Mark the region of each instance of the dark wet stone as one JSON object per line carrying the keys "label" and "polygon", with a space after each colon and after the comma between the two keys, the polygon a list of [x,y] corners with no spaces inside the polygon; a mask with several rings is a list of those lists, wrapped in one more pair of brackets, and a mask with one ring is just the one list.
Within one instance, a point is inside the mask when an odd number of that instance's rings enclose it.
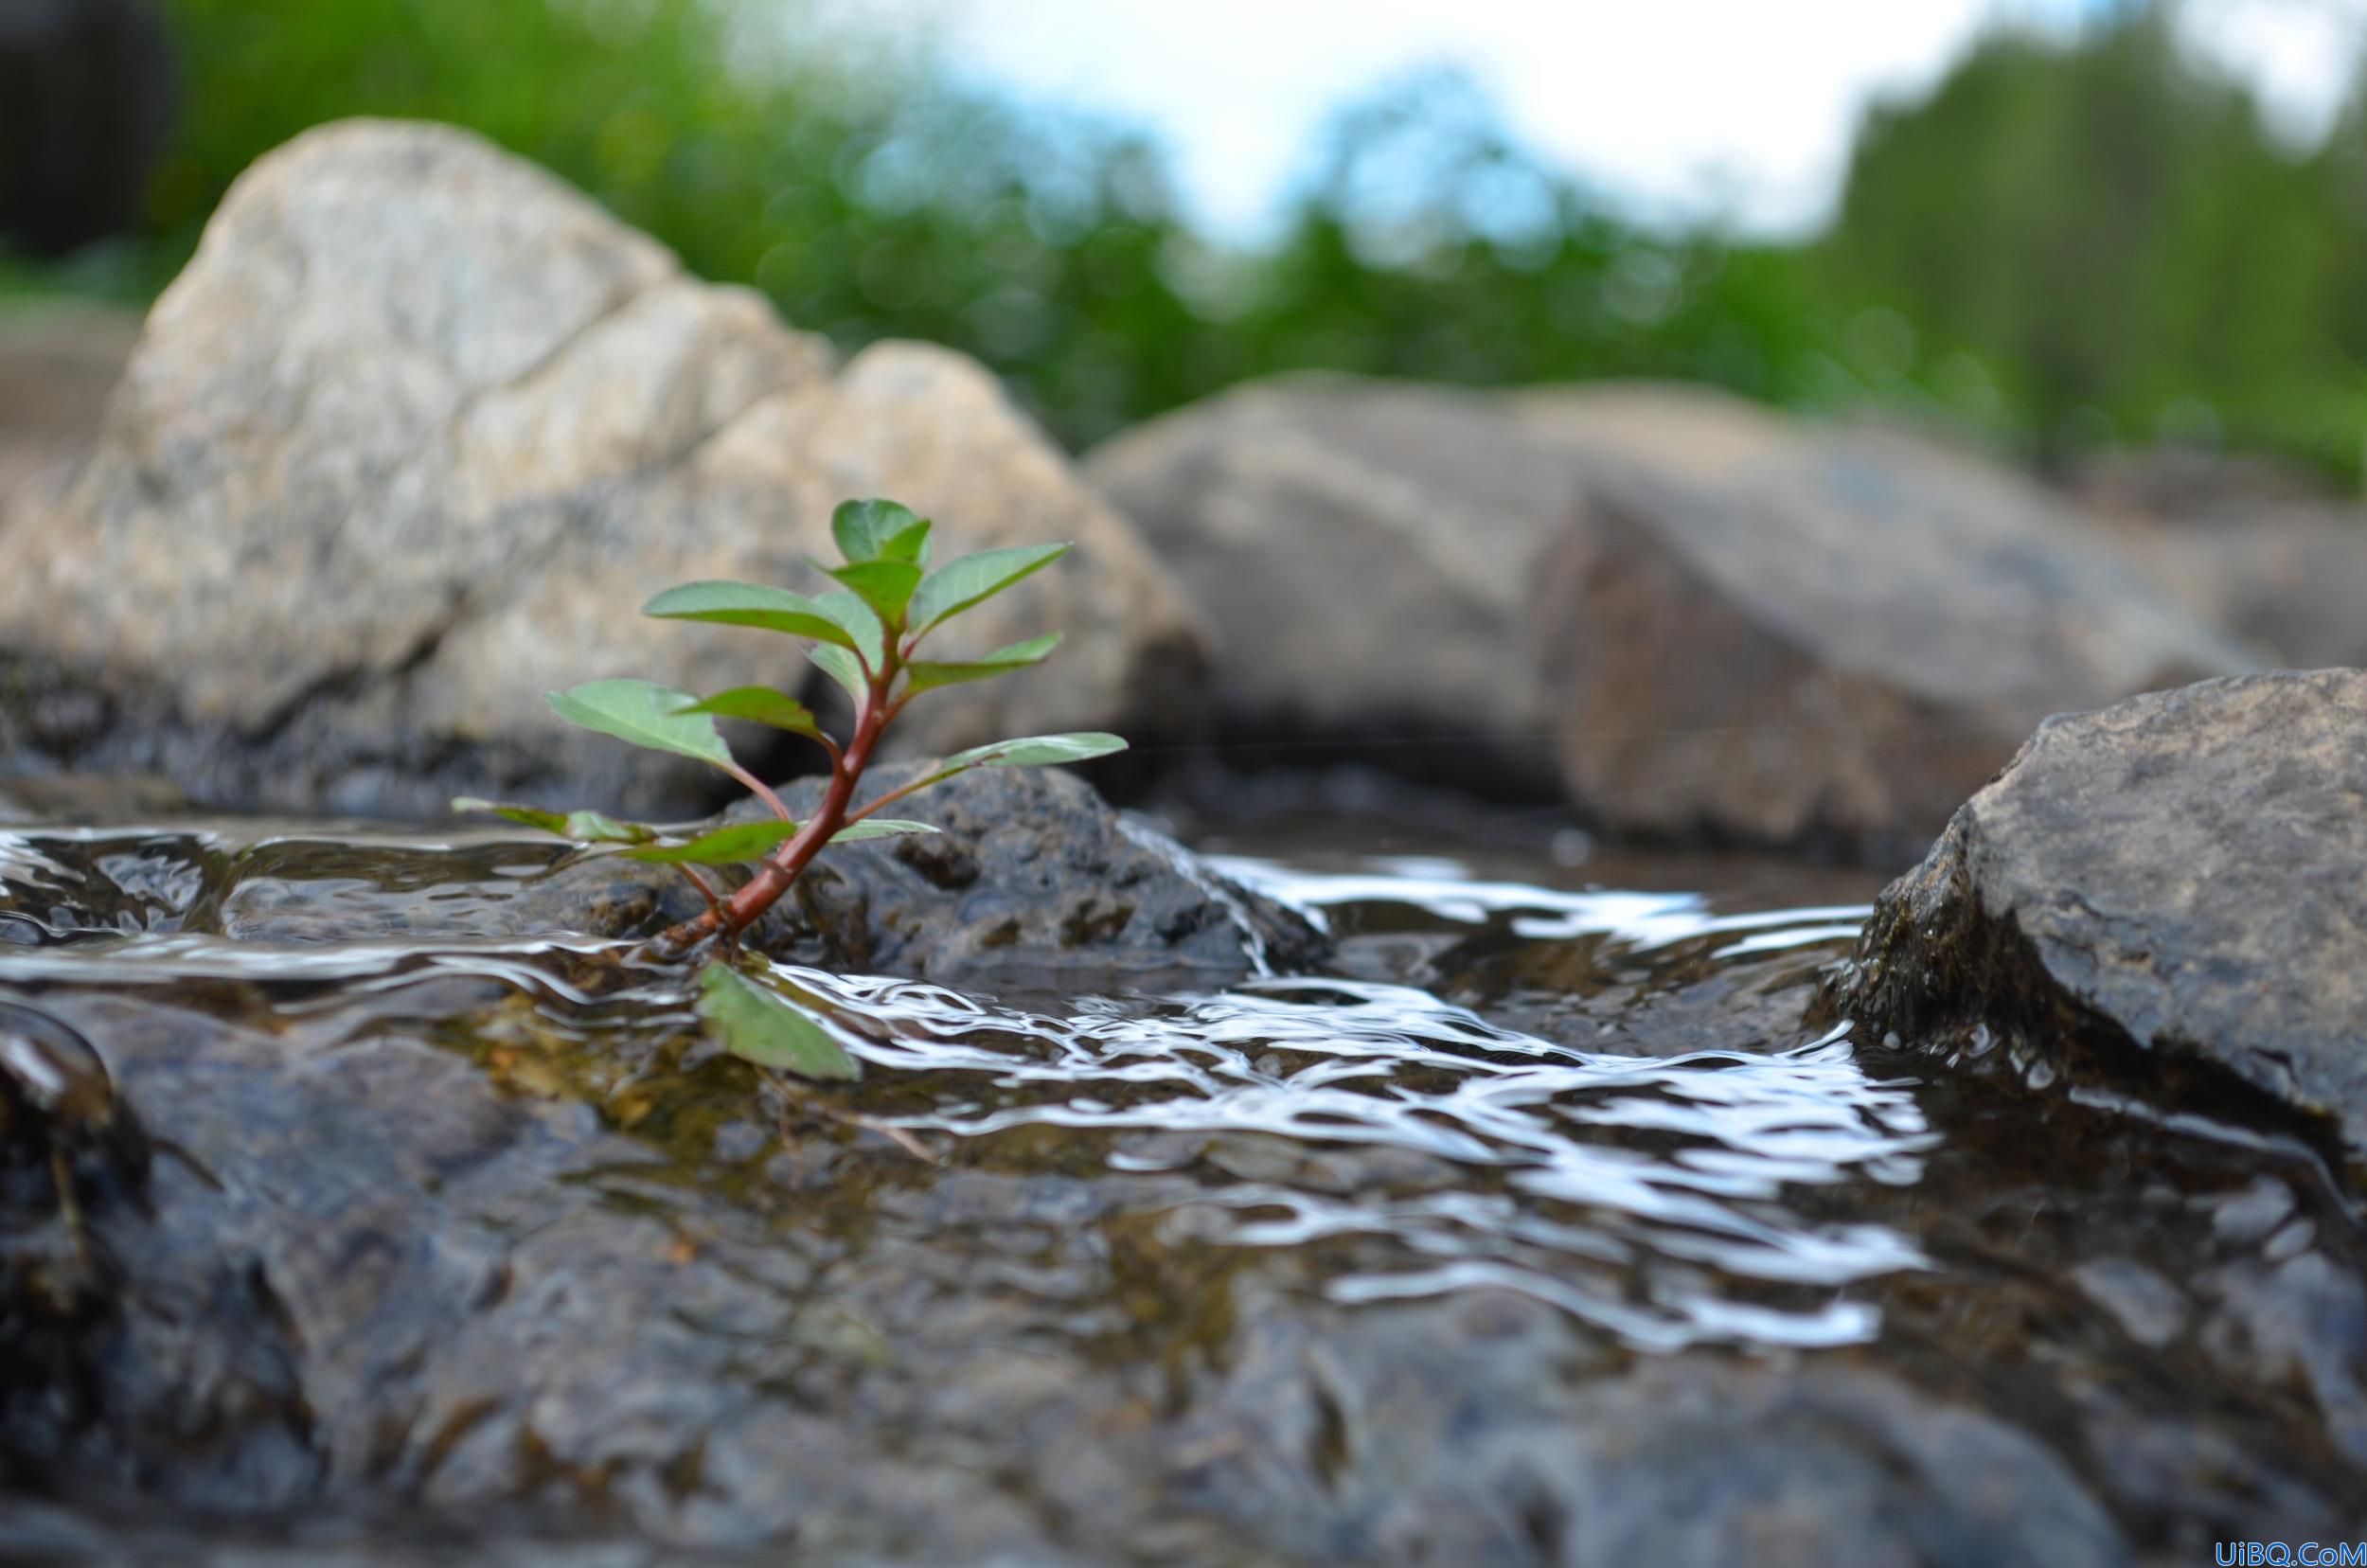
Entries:
{"label": "dark wet stone", "polygon": [[1886,890],[1828,1004],[1873,1043],[1889,1036],[1942,1055],[1993,1040],[2008,1047],[1997,1056],[2048,1078],[2065,1069],[2106,1071],[2179,1105],[2216,1113],[2269,1104],[2304,1114],[2367,1160],[2367,671],[2328,670],[2217,680],[2045,722],[2009,767],[1961,809],[1921,865]]}
{"label": "dark wet stone", "polygon": [[1218,1406],[1259,1446],[1225,1448],[1212,1436],[1200,1483],[1236,1506],[1253,1506],[1268,1537],[1314,1560],[1404,1562],[1982,1564],[2014,1559],[2114,1564],[2129,1556],[2109,1516],[2054,1454],[1995,1418],[1918,1394],[1878,1372],[1824,1363],[1790,1375],[1706,1356],[1653,1363],[1575,1383],[1539,1375],[1540,1366],[1569,1366],[1576,1345],[1565,1319],[1541,1304],[1511,1293],[1480,1292],[1313,1326],[1278,1309],[1244,1315],[1244,1345]]}
{"label": "dark wet stone", "polygon": [[[1298,916],[1216,875],[1165,833],[1112,811],[1083,780],[1059,769],[982,769],[911,797],[911,815],[941,828],[942,833],[838,846],[819,860],[802,903],[816,935],[793,950],[844,968],[940,980],[1022,971],[1240,974],[1253,959],[1280,971],[1305,969],[1322,957],[1327,944]],[[922,774],[926,764],[907,763],[875,770],[858,799],[865,802]],[[809,778],[783,794],[792,811],[803,813],[819,801],[821,781]]]}
{"label": "dark wet stone", "polygon": [[46,1387],[51,1410],[75,1409],[83,1394],[90,1335],[109,1318],[121,1276],[116,1258],[94,1242],[91,1224],[117,1207],[142,1202],[152,1160],[149,1140],[137,1115],[120,1098],[105,1062],[82,1034],[44,1010],[0,1000],[0,1386]]}
{"label": "dark wet stone", "polygon": [[[1217,876],[1164,833],[1123,818],[1080,779],[1059,770],[980,769],[914,796],[910,810],[943,833],[831,847],[749,938],[775,957],[917,979],[993,976],[1007,981],[1063,977],[1238,976],[1263,962],[1282,971],[1307,967],[1325,951],[1321,937],[1297,916]],[[568,858],[536,843],[462,852],[278,842],[239,855],[225,879],[217,929],[244,940],[319,941],[378,935],[501,936],[575,933],[597,936],[649,936],[703,910],[703,900],[678,872],[614,857]],[[874,769],[859,804],[918,775],[922,763]],[[783,792],[792,811],[811,810],[823,781],[808,778]]]}
{"label": "dark wet stone", "polygon": [[[407,1498],[446,1518],[522,1505],[522,1528],[561,1519],[685,1546],[792,1541],[814,1552],[948,1560],[1062,1560],[1067,1541],[1145,1561],[1704,1562],[1767,1559],[1752,1545],[1778,1540],[1807,1562],[2119,1561],[2111,1520],[2047,1451],[1997,1420],[1841,1363],[1786,1374],[1705,1357],[1633,1368],[1568,1316],[1526,1296],[1486,1289],[1357,1310],[1308,1292],[1305,1254],[1201,1242],[1191,1174],[1065,1170],[980,1152],[929,1168],[884,1145],[813,1128],[758,1156],[715,1132],[751,1090],[736,1063],[682,1073],[628,1131],[568,1094],[504,1093],[501,1069],[435,1046],[403,1020],[459,999],[391,994],[314,1023],[207,1017],[140,1000],[80,994],[54,1000],[58,1014],[112,1041],[126,1091],[163,1110],[187,1159],[157,1167],[151,1211],[109,1209],[96,1224],[125,1277],[114,1318],[80,1345],[83,1399],[60,1416],[50,1369],[0,1394],[0,1445],[21,1471],[71,1497],[134,1488],[158,1506],[273,1517]],[[1354,1185],[1360,1152],[1331,1155]]]}

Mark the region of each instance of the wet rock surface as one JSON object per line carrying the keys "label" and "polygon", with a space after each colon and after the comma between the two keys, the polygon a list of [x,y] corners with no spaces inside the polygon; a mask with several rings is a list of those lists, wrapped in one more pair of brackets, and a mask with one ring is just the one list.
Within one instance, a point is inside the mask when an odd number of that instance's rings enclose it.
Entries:
{"label": "wet rock surface", "polygon": [[879,344],[840,366],[823,340],[786,329],[755,293],[694,281],[665,250],[541,171],[460,131],[427,124],[354,121],[310,132],[250,169],[222,202],[194,259],[151,312],[85,466],[62,498],[13,516],[0,543],[0,750],[92,769],[161,771],[219,804],[422,815],[454,793],[601,795],[641,814],[694,815],[718,802],[696,764],[651,763],[562,726],[543,704],[546,690],[618,674],[710,691],[776,669],[806,677],[789,643],[756,633],[646,621],[634,609],[669,582],[728,577],[807,586],[807,556],[828,554],[828,510],[847,495],[890,494],[937,518],[939,555],[1068,538],[1075,556],[964,620],[958,655],[1060,628],[1068,642],[1038,675],[913,710],[895,739],[917,752],[948,751],[1007,735],[1107,726],[1143,739],[1189,728],[1201,695],[1197,616],[1126,524],[1091,495],[978,365],[928,345]]}
{"label": "wet rock surface", "polygon": [[[167,1542],[187,1561],[409,1564],[429,1552],[575,1565],[767,1560],[1113,1562],[2190,1561],[2219,1539],[2350,1539],[2367,1481],[2367,1242],[2356,1203],[2312,1146],[2271,1121],[2029,1093],[2019,1079],[1824,1039],[1806,1014],[1863,910],[1487,880],[1451,867],[1223,860],[1250,892],[1306,908],[1334,944],[1323,972],[1145,989],[1122,966],[1055,994],[894,974],[792,970],[827,1005],[867,1068],[855,1085],[785,1090],[701,1040],[685,975],[617,962],[614,944],[382,921],[405,903],[485,912],[541,867],[511,844],[473,865],[460,849],[323,825],[281,844],[278,877],[333,851],[373,923],[301,943],[224,937],[203,912],[244,854],[221,822],[145,829],[10,828],[0,880],[24,920],[0,962],[6,1002],[90,1042],[154,1147],[148,1161],[74,1167],[97,1292],[45,1307],[33,1263],[74,1256],[46,1162],[56,1126],[12,1112],[1,1126],[0,1393],[0,1551],[63,1562],[121,1560]],[[1035,816],[1080,807],[1058,774],[1049,799],[948,792],[933,809],[996,882]],[[891,937],[929,940],[894,842],[863,846],[840,896]]]}
{"label": "wet rock surface", "polygon": [[2024,1068],[2118,1071],[2206,1112],[2238,1096],[2287,1105],[2332,1132],[2355,1162],[2367,1158],[2367,672],[2327,669],[2211,682],[2046,722],[1997,780],[1965,805],[1921,865],[1885,892],[1830,1005],[1875,1040],[1890,1034],[1941,1053],[1995,1045]]}
{"label": "wet rock surface", "polygon": [[[911,809],[941,833],[831,847],[747,938],[748,946],[785,960],[910,978],[983,982],[1005,988],[1231,980],[1259,970],[1302,970],[1324,955],[1326,941],[1297,915],[1217,875],[1156,828],[1123,817],[1082,780],[1059,770],[981,769],[913,796]],[[552,937],[646,938],[703,911],[703,899],[678,871],[611,856],[580,856],[561,844],[472,822],[442,837],[377,830],[365,844],[312,833],[163,833],[83,840],[33,837],[16,849],[20,882],[0,896],[0,936],[36,943],[97,930],[186,932],[260,943]],[[858,806],[921,775],[928,763],[882,764],[867,776]],[[810,811],[824,784],[809,778],[782,790],[791,811]],[[745,878],[738,868],[715,873],[725,883]],[[733,819],[761,813],[749,802]]]}

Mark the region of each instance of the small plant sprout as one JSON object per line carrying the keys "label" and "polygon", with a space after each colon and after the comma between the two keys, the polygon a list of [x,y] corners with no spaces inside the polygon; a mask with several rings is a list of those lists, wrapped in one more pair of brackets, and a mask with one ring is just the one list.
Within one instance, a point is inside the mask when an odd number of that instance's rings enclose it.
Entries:
{"label": "small plant sprout", "polygon": [[[859,1066],[804,1007],[729,962],[739,936],[790,889],[828,845],[937,830],[925,823],[881,816],[881,808],[971,769],[1077,762],[1125,749],[1118,736],[1086,732],[1009,739],[969,749],[860,810],[850,810],[856,790],[886,730],[914,700],[940,687],[1004,675],[1041,663],[1060,641],[1057,631],[959,663],[917,658],[923,641],[956,616],[1059,560],[1067,543],[992,549],[929,569],[931,522],[895,502],[875,499],[845,502],[833,514],[832,532],[844,564],[818,567],[843,587],[815,597],[747,582],[698,581],[667,589],[643,606],[648,616],[752,628],[805,640],[805,656],[848,692],[853,704],[853,727],[843,742],[823,731],[810,708],[786,692],[760,686],[737,686],[703,698],[640,680],[603,680],[549,695],[551,708],[569,722],[641,746],[698,759],[734,777],[768,808],[774,819],[730,825],[689,837],[588,811],[555,811],[462,797],[455,811],[488,811],[596,851],[678,867],[700,889],[706,910],[653,938],[647,951],[666,960],[720,951],[699,975],[698,1014],[729,1050],[761,1065],[818,1078],[854,1078]],[[752,722],[807,738],[828,754],[831,777],[812,816],[796,821],[773,789],[737,762],[715,725],[718,717]],[[753,864],[754,874],[728,893],[697,868]]]}

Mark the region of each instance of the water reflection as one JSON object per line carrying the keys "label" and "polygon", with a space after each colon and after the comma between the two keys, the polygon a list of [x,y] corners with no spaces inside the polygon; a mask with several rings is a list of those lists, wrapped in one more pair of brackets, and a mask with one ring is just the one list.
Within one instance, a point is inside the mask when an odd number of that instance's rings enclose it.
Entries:
{"label": "water reflection", "polygon": [[1923,1262],[1913,1240],[1884,1226],[1806,1221],[1786,1203],[1788,1188],[1852,1180],[1912,1183],[1933,1138],[1907,1087],[1870,1080],[1837,1036],[1759,1055],[1722,1051],[1652,1059],[1588,1053],[1504,1029],[1414,988],[1332,979],[1264,980],[1211,996],[1099,1007],[1059,1017],[992,1007],[939,988],[788,971],[797,984],[835,998],[852,1048],[881,1068],[926,1076],[936,1088],[930,1110],[894,1119],[908,1131],[983,1138],[1021,1126],[1272,1136],[1307,1146],[1349,1145],[1423,1155],[1453,1167],[1379,1190],[1313,1190],[1284,1178],[1209,1185],[1200,1201],[1229,1218],[1209,1238],[1245,1245],[1292,1247],[1347,1235],[1385,1239],[1388,1267],[1342,1271],[1326,1287],[1340,1301],[1388,1299],[1483,1283],[1519,1288],[1646,1348],[1667,1349],[1707,1339],[1823,1345],[1869,1337],[1878,1325],[1871,1307],[1831,1299],[1834,1289]]}
{"label": "water reflection", "polygon": [[[1184,1182],[1159,1200],[1208,1243],[1307,1253],[1328,1297],[1346,1304],[1505,1286],[1557,1306],[1641,1350],[1709,1341],[1822,1346],[1872,1337],[1879,1310],[1846,1288],[1926,1262],[1913,1238],[1880,1222],[1802,1212],[1806,1188],[1913,1183],[1934,1138],[1907,1086],[1868,1077],[1841,1039],[1783,1036],[1641,1056],[1590,1048],[1508,1025],[1424,987],[1367,976],[1263,977],[1211,994],[1086,996],[1025,1007],[934,985],[783,968],[782,975],[827,1004],[838,1032],[886,1085],[877,1120],[990,1162],[1034,1129],[1059,1129],[1114,1173],[1161,1171]],[[3,978],[26,985],[244,989],[279,1027],[326,1044],[435,1008],[455,979],[530,1000],[538,1035],[616,1060],[572,1080],[614,1092],[668,1070],[692,1025],[679,976],[661,970],[581,973],[622,950],[587,941],[400,939],[301,944],[231,940],[191,933],[150,893],[140,918],[55,916],[80,938],[9,956]],[[1237,856],[1221,869],[1349,935],[1367,930],[1425,933],[1515,953],[1578,942],[1593,966],[1838,950],[1861,912],[1847,906],[1763,913],[1717,912],[1701,895],[1554,890],[1476,878],[1445,857],[1400,857],[1326,875]],[[225,839],[46,832],[9,835],[0,876],[71,904],[77,881],[217,898],[239,865],[265,857],[272,875],[363,877],[368,898],[493,898],[521,869],[514,852],[395,837]],[[438,886],[436,854],[455,858]]]}
{"label": "water reflection", "polygon": [[[1045,1430],[1136,1433],[1135,1479],[1164,1475],[1161,1443],[1227,1442],[1262,1458],[1240,1476],[1330,1474],[1339,1452],[1280,1439],[1335,1374],[1388,1407],[1337,1417],[1347,1448],[1384,1469],[1385,1433],[1446,1421],[1466,1393],[1522,1448],[1634,1366],[1878,1368],[2034,1434],[2100,1489],[2123,1523],[2173,1557],[2258,1521],[2326,1517],[2367,1466],[2367,1241],[2353,1195],[2292,1130],[2217,1121],[2097,1080],[2048,1080],[2007,1042],[1951,1060],[1804,1028],[1805,1004],[1864,913],[1843,882],[1782,880],[1747,894],[1536,885],[1446,856],[1229,858],[1223,870],[1323,919],[1338,941],[1331,971],[1195,991],[1046,995],[780,968],[870,1070],[852,1089],[776,1091],[699,1037],[686,977],[595,940],[417,935],[413,900],[481,908],[493,930],[535,861],[504,839],[222,828],[0,833],[0,989],[62,1016],[113,1056],[118,1081],[221,1180],[207,1186],[168,1161],[155,1215],[116,1238],[205,1264],[235,1236],[269,1237],[288,1291],[335,1324],[345,1264],[307,1274],[309,1249],[411,1238],[378,1291],[461,1339],[427,1356],[469,1412],[486,1374],[456,1346],[497,1344],[502,1365],[543,1344],[536,1291],[599,1299],[519,1386],[612,1390],[586,1354],[637,1365],[653,1333],[668,1347],[639,1385],[699,1440],[756,1388],[768,1412],[818,1403],[857,1475],[959,1433],[1009,1431],[992,1399],[1013,1369],[1079,1403]],[[387,934],[335,940],[230,940],[208,908],[271,886],[358,882]],[[1442,1423],[1428,1452],[1443,1495],[1462,1495],[1462,1428]],[[351,1335],[325,1331],[307,1379],[329,1378]],[[417,1126],[403,1119],[423,1085],[441,1097]]]}

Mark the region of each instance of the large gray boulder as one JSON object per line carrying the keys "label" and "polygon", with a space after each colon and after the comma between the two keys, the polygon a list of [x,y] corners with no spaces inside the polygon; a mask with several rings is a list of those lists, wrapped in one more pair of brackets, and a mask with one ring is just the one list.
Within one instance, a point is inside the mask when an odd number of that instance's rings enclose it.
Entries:
{"label": "large gray boulder", "polygon": [[2367,671],[2327,670],[2210,682],[2044,723],[2007,770],[1966,804],[1921,864],[1884,892],[1829,1006],[1857,1023],[1859,1040],[2014,1063],[2044,1077],[2094,1070],[2129,1076],[2176,1100],[2225,1112],[2274,1102],[2324,1120],[2357,1159],[2367,1159]]}
{"label": "large gray boulder", "polygon": [[1006,734],[1102,725],[1143,736],[1188,724],[1200,692],[1201,650],[1193,612],[1127,526],[1087,491],[978,365],[935,347],[881,344],[839,366],[821,339],[786,330],[755,293],[697,282],[664,249],[532,167],[449,127],[354,120],[309,133],[249,169],[223,202],[191,264],[156,305],[88,466],[68,495],[0,537],[0,717],[8,748],[94,765],[159,767],[218,798],[387,811],[431,811],[456,788],[506,790],[677,812],[706,803],[700,776],[565,730],[543,706],[546,689],[628,673],[701,690],[762,677],[792,686],[810,673],[791,644],[756,633],[649,622],[635,611],[654,589],[699,577],[801,582],[840,498],[889,494],[938,519],[940,554],[1057,539],[1077,540],[1077,555],[966,620],[962,634],[983,648],[1058,626],[1069,640],[1045,671],[917,706],[897,738],[912,751],[944,751]]}
{"label": "large gray boulder", "polygon": [[1591,514],[1540,572],[1539,622],[1561,760],[1575,797],[1627,832],[1772,843],[1820,842],[1879,859],[1907,859],[2047,714],[2262,666],[2260,655],[2203,622],[2121,560],[2089,521],[2005,469],[1907,435],[1863,427],[1802,425],[1717,394],[1609,390],[1530,397],[1521,411],[1531,429],[1551,431],[1588,470]]}
{"label": "large gray boulder", "polygon": [[1220,724],[1235,740],[1288,742],[1282,761],[1343,758],[1490,789],[1550,793],[1557,787],[1544,732],[1552,705],[1528,650],[1534,568],[1579,511],[1578,477],[1568,461],[1505,419],[1501,397],[1454,389],[1312,376],[1250,384],[1117,437],[1087,456],[1085,472],[1137,526],[1214,621],[1223,647],[1214,687]]}
{"label": "large gray boulder", "polygon": [[1135,522],[1213,616],[1224,647],[1214,696],[1231,735],[1504,790],[1567,793],[1600,825],[1628,835],[1832,846],[1899,860],[1913,854],[2044,715],[2265,663],[2123,561],[2086,516],[2005,470],[1900,434],[1804,424],[1718,392],[1635,383],[1498,394],[1309,378],[1241,389],[1120,437],[1089,455],[1085,471]]}

